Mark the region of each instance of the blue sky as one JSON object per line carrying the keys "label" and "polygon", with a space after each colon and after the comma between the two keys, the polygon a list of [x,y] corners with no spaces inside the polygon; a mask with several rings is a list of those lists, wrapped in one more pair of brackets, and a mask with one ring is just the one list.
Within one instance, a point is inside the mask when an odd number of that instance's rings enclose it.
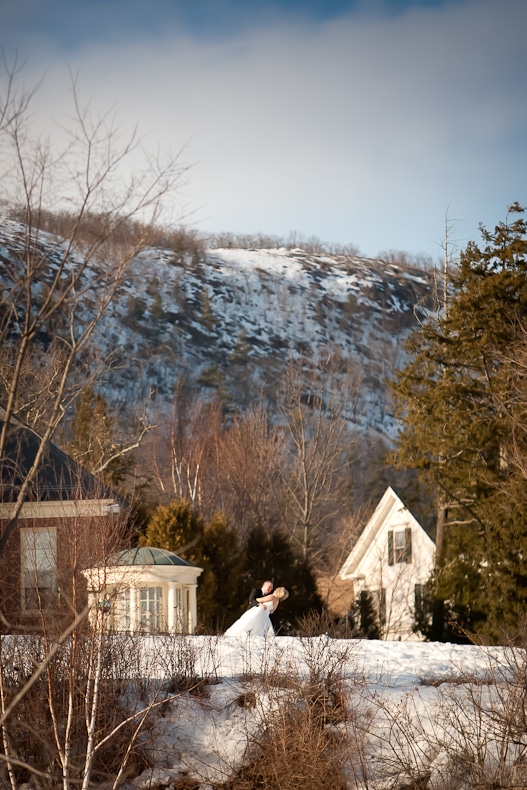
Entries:
{"label": "blue sky", "polygon": [[479,239],[478,223],[491,227],[505,217],[507,205],[516,200],[527,205],[527,0],[103,0],[0,0],[0,46],[9,58],[16,51],[25,64],[23,74],[27,82],[45,75],[35,101],[35,122],[47,133],[71,113],[70,71],[77,74],[80,96],[102,112],[113,106],[124,129],[138,125],[150,150],[183,149],[183,160],[191,166],[181,200],[198,230],[288,235],[356,246],[366,256],[390,249],[439,256],[448,213],[452,238],[462,249],[470,239]]}

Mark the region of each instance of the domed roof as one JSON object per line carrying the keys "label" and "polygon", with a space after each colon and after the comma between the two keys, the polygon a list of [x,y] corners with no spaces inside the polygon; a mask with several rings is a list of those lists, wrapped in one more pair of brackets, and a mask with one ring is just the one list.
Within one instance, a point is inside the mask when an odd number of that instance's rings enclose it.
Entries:
{"label": "domed roof", "polygon": [[138,547],[140,548],[127,549],[120,551],[113,555],[108,559],[107,564],[112,566],[149,565],[160,565],[191,566],[191,564],[173,552],[164,549],[149,547]]}

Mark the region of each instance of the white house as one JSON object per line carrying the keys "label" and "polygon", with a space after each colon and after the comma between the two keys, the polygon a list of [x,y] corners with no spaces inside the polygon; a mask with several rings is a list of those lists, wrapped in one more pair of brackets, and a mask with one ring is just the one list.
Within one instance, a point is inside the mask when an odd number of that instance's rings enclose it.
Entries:
{"label": "white house", "polygon": [[409,640],[418,638],[413,631],[416,607],[422,600],[434,564],[435,554],[435,545],[432,539],[405,506],[392,488],[388,487],[381,500],[340,570],[340,580],[353,582],[355,599],[360,598],[362,603],[368,601],[376,612],[381,638],[388,640]]}
{"label": "white house", "polygon": [[141,547],[121,551],[109,558],[103,565],[83,571],[88,585],[88,598],[92,609],[97,607],[104,612],[105,628],[109,631],[132,633],[194,633],[197,626],[197,605],[196,601],[197,581],[202,569],[191,564],[174,553],[163,549],[147,547]]}

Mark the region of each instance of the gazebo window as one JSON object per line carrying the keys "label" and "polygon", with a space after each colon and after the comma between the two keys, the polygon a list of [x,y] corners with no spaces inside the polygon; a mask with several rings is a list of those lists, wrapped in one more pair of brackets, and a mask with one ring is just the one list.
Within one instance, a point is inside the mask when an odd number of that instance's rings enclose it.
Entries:
{"label": "gazebo window", "polygon": [[186,615],[184,605],[185,600],[183,596],[183,590],[181,587],[177,587],[175,593],[176,591],[176,629],[178,633],[183,633],[186,629]]}
{"label": "gazebo window", "polygon": [[176,631],[179,633],[191,633],[193,628],[192,621],[192,612],[190,596],[190,589],[187,587],[176,587]]}
{"label": "gazebo window", "polygon": [[141,631],[154,632],[159,632],[161,628],[162,600],[162,587],[142,587],[140,590],[140,627]]}
{"label": "gazebo window", "polygon": [[186,607],[187,629],[186,629],[188,633],[192,633],[191,603],[190,605],[190,591],[188,587],[185,589]]}
{"label": "gazebo window", "polygon": [[118,590],[114,607],[115,612],[113,625],[114,629],[120,632],[129,632],[132,630],[131,611],[131,600],[130,589],[122,587]]}

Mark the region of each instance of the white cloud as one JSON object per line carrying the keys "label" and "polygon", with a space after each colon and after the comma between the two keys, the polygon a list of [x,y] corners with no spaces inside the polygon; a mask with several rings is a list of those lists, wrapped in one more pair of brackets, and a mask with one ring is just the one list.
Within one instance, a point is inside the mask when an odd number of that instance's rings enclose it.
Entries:
{"label": "white cloud", "polygon": [[[178,148],[188,142],[184,157],[195,164],[187,191],[203,230],[262,231],[286,235],[291,229],[329,241],[354,242],[368,255],[388,247],[433,252],[442,235],[444,214],[450,203],[455,216],[463,218],[463,236],[476,237],[479,220],[492,225],[503,217],[508,201],[526,201],[524,143],[526,128],[524,37],[527,7],[522,0],[469,0],[439,8],[414,8],[396,16],[358,12],[321,25],[289,16],[215,40],[196,38],[168,23],[165,36],[133,36],[87,44],[69,57],[69,65],[79,73],[81,94],[103,109],[114,104],[124,125],[139,124],[150,144]],[[28,65],[38,71],[45,64],[48,74],[39,96],[40,108],[59,118],[68,100],[65,55],[40,44]]]}

